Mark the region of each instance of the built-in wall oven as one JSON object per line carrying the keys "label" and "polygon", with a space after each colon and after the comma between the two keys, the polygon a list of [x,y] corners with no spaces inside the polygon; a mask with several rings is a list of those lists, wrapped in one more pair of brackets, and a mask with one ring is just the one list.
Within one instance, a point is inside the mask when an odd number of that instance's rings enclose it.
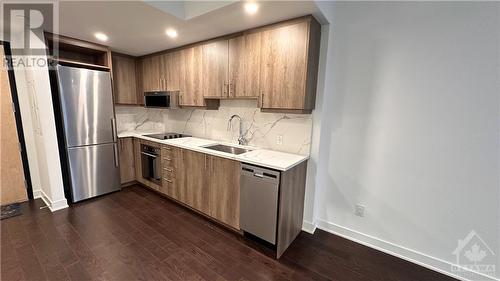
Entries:
{"label": "built-in wall oven", "polygon": [[142,177],[147,180],[151,181],[161,186],[161,162],[160,153],[161,149],[160,146],[156,146],[152,145],[142,144],[141,147],[141,157],[142,173]]}

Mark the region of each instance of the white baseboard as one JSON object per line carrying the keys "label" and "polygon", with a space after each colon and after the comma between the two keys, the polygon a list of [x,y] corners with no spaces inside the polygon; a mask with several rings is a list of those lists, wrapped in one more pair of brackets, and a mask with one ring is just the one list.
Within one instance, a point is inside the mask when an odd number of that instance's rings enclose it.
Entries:
{"label": "white baseboard", "polygon": [[51,211],[52,212],[54,212],[68,207],[67,200],[65,199],[58,200],[53,202],[44,192],[43,190],[40,190],[40,198],[44,201],[47,206]]}
{"label": "white baseboard", "polygon": [[303,223],[302,230],[311,234],[315,234],[314,233],[316,229],[316,225],[315,224],[304,220]]}
{"label": "white baseboard", "polygon": [[42,192],[41,194],[42,190],[40,189],[36,190],[33,190],[33,195],[34,199],[42,198]]}
{"label": "white baseboard", "polygon": [[[468,270],[452,263],[425,254],[393,243],[382,240],[378,238],[329,222],[325,221],[321,219],[317,219],[317,227],[320,229],[342,237],[355,242],[405,260],[444,274],[460,280],[469,281],[477,280],[488,281],[500,281],[500,279],[473,271]],[[466,278],[451,271],[453,267],[459,267],[464,270],[463,275],[469,277]],[[303,228],[305,228],[305,222]]]}

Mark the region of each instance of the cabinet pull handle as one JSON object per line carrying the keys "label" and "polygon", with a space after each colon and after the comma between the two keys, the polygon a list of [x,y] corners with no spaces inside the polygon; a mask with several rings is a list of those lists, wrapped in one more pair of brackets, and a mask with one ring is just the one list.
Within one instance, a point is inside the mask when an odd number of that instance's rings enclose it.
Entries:
{"label": "cabinet pull handle", "polygon": [[163,178],[166,182],[171,183],[172,183],[172,180],[165,178]]}
{"label": "cabinet pull handle", "polygon": [[172,169],[166,168],[165,169],[166,171],[170,172],[174,171]]}
{"label": "cabinet pull handle", "polygon": [[171,148],[167,146],[162,147],[166,150],[171,150]]}

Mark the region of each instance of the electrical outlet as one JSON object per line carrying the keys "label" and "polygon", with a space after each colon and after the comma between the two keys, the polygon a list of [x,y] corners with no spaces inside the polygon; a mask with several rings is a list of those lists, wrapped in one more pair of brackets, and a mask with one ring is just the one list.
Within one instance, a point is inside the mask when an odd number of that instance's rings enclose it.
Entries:
{"label": "electrical outlet", "polygon": [[364,217],[365,215],[365,206],[360,204],[357,204],[355,207],[355,215],[360,217]]}
{"label": "electrical outlet", "polygon": [[283,143],[283,135],[278,135],[277,138],[276,142],[278,146],[279,145],[282,145]]}

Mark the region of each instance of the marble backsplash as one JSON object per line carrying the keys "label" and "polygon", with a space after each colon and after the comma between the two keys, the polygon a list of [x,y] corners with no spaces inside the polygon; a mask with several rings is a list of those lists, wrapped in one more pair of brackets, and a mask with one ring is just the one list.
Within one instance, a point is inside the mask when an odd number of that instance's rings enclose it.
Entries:
{"label": "marble backsplash", "polygon": [[[119,132],[131,131],[148,132],[174,132],[187,134],[197,137],[229,142],[237,143],[239,131],[239,122],[237,118],[233,119],[231,126],[227,126],[231,115],[238,114],[243,120],[243,131],[245,136],[249,141],[248,145],[274,150],[304,155],[309,155],[312,129],[312,115],[306,114],[262,113],[257,106],[257,102],[252,100],[222,100],[219,110],[187,109],[150,109],[139,107],[116,106],[117,128]],[[278,138],[282,137],[282,144],[278,144]]]}

